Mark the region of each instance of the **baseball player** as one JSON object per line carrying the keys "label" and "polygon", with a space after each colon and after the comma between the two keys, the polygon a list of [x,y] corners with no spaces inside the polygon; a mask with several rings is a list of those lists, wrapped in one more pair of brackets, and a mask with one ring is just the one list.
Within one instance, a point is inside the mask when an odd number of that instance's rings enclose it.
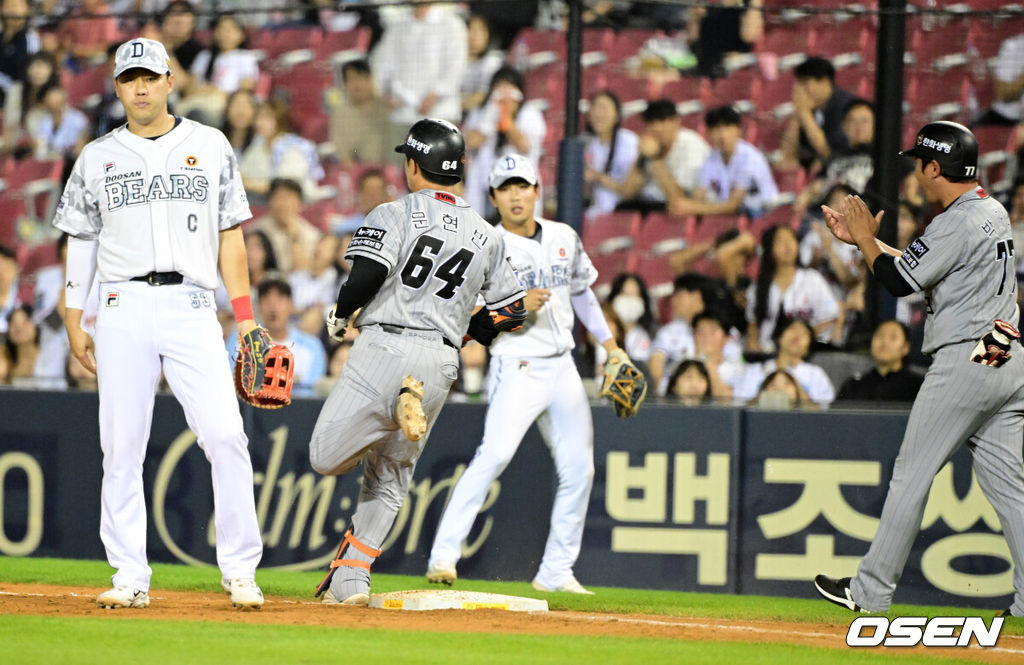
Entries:
{"label": "baseball player", "polygon": [[442,516],[429,558],[427,580],[449,584],[457,579],[456,567],[463,542],[471,528],[492,482],[500,475],[515,454],[529,426],[536,420],[554,459],[558,481],[549,534],[540,568],[532,584],[536,590],[591,594],[576,580],[572,569],[579,553],[593,476],[593,428],[588,399],[572,357],[574,312],[610,355],[619,351],[591,287],[598,276],[576,232],[569,225],[534,217],[534,205],[538,195],[538,178],[533,164],[523,155],[511,154],[497,159],[489,175],[490,200],[500,214],[500,229],[509,258],[527,292],[526,307],[530,314],[522,330],[499,337],[491,347],[489,402],[482,442],[472,461],[458,481]]}
{"label": "baseball player", "polygon": [[[101,535],[110,565],[116,569],[112,588],[96,598],[101,608],[148,607],[151,572],[146,555],[146,512],[142,476],[155,392],[163,372],[212,467],[217,555],[223,585],[237,608],[261,608],[264,598],[253,578],[263,550],[255,509],[252,468],[231,375],[223,360],[222,333],[213,300],[219,271],[233,304],[240,334],[254,329],[245,251],[240,223],[251,216],[231,146],[220,131],[168,113],[167,98],[175,86],[164,45],[150,39],[135,39],[121,45],[115,53],[114,88],[126,112],[128,123],[89,143],[78,157],[57,208],[54,225],[70,235],[66,266],[66,326],[71,353],[99,377],[99,423],[103,462]],[[101,288],[94,340],[81,327],[82,312],[94,275]]]}
{"label": "baseball player", "polygon": [[[396,151],[405,155],[405,176],[411,194],[374,208],[354,235],[346,255],[353,267],[326,322],[330,336],[342,341],[348,318],[361,308],[354,325],[360,330],[340,378],[325,402],[309,442],[312,468],[325,475],[344,474],[364,462],[362,485],[356,509],[335,561],[317,590],[326,604],[363,605],[369,602],[370,568],[405,498],[416,463],[458,371],[460,344],[468,330],[476,336],[518,329],[526,317],[523,291],[506,257],[504,238],[452,192],[464,174],[465,142],[459,130],[447,121],[426,118],[414,124]],[[471,318],[479,294],[487,305]]]}
{"label": "baseball player", "polygon": [[824,206],[827,225],[839,240],[857,245],[875,276],[896,297],[924,290],[928,304],[923,351],[934,356],[911,412],[875,537],[854,578],[835,579],[821,574],[814,579],[818,592],[831,602],[854,611],[887,612],[921,522],[932,479],[960,445],[967,442],[979,484],[998,515],[1014,562],[1015,599],[1005,615],[1024,616],[1024,465],[1021,442],[1024,431],[1024,353],[1018,339],[1014,249],[1008,216],[1003,206],[978,185],[976,177],[978,148],[975,136],[964,126],[950,122],[933,122],[918,131],[915,147],[900,153],[915,159],[915,176],[927,198],[943,207],[924,233],[901,253],[875,239],[881,216],[873,217],[861,199],[849,195],[837,211]]}

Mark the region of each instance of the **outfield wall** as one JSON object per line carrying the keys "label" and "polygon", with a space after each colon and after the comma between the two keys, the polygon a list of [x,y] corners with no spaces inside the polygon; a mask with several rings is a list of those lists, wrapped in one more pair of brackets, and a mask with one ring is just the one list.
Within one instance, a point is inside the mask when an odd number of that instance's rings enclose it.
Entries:
{"label": "outfield wall", "polygon": [[[811,579],[816,572],[851,576],[873,535],[906,419],[905,412],[773,412],[740,408],[645,406],[639,417],[622,422],[604,405],[594,407],[596,474],[577,575],[583,584],[813,597]],[[0,398],[0,555],[88,558],[105,556],[98,534],[101,462],[94,393],[3,391]],[[320,570],[333,558],[358,493],[358,474],[323,478],[309,468],[306,445],[321,402],[301,399],[281,411],[244,410],[256,476],[256,501],[265,544],[264,566]],[[1007,607],[1012,591],[1010,557],[996,517],[972,475],[968,450],[961,449],[934,482],[924,522],[896,596],[899,602]],[[148,549],[152,561],[214,563],[210,470],[173,397],[158,396],[144,473],[150,522]],[[468,540],[459,574],[472,578],[527,580],[533,576],[544,546],[555,482],[549,453],[534,427],[504,475],[493,486]],[[449,403],[441,415],[418,466],[413,485],[375,571],[422,575],[433,534],[450,490],[480,441],[485,405]]]}

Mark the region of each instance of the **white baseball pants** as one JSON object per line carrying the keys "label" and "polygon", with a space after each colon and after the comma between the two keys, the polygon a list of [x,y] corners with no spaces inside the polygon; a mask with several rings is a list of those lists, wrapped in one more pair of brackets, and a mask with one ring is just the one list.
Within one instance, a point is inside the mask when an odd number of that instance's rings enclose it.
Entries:
{"label": "white baseball pants", "polygon": [[235,392],[216,315],[213,292],[191,284],[152,286],[144,282],[102,283],[95,337],[99,394],[99,424],[103,461],[101,535],[110,565],[118,570],[112,577],[113,584],[148,590],[152,572],[147,562],[146,543],[147,518],[142,473],[151,424],[155,394],[162,372],[182,407],[187,421],[211,465],[218,564],[224,578],[253,578],[263,550],[255,509],[252,467]]}
{"label": "white baseball pants", "polygon": [[551,515],[550,531],[536,581],[548,588],[558,588],[573,575],[572,568],[579,554],[594,472],[593,455],[593,427],[589,403],[571,354],[550,358],[517,358],[496,356],[491,359],[489,398],[483,440],[470,464],[458,481],[442,517],[430,556],[430,562],[457,562],[461,557],[461,548],[485,499],[489,487],[511,461],[529,427],[535,420],[554,460],[558,483]]}

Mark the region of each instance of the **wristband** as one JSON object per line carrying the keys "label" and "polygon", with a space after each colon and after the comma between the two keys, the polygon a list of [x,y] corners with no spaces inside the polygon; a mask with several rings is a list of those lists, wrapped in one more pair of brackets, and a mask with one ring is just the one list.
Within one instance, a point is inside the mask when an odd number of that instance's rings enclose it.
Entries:
{"label": "wristband", "polygon": [[253,311],[250,296],[246,295],[235,298],[231,300],[231,304],[234,311],[236,322],[254,319]]}

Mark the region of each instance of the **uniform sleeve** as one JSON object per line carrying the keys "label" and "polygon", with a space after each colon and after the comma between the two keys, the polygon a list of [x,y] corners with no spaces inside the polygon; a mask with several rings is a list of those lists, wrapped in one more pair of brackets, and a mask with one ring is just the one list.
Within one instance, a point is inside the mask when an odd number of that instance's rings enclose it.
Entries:
{"label": "uniform sleeve", "polygon": [[572,295],[578,295],[586,291],[597,279],[598,273],[584,249],[579,235],[573,231],[572,234],[575,244],[575,258],[570,279],[570,290]]}
{"label": "uniform sleeve", "polygon": [[350,260],[356,257],[366,257],[384,265],[389,273],[396,268],[401,258],[400,254],[405,227],[392,204],[378,207],[365,217],[363,224],[354,234],[345,257]]}
{"label": "uniform sleeve", "polygon": [[219,134],[223,152],[219,194],[219,223],[218,227],[221,231],[229,229],[252,217],[235,154],[227,139],[223,134]]}
{"label": "uniform sleeve", "polygon": [[916,292],[926,290],[937,284],[960,263],[963,249],[968,243],[963,231],[965,227],[961,219],[936,220],[930,224],[923,236],[912,241],[896,261],[896,267],[899,273]]}
{"label": "uniform sleeve", "polygon": [[508,259],[503,238],[496,233],[491,237],[495,241],[487,278],[481,289],[487,308],[492,310],[506,306],[525,296],[523,289]]}
{"label": "uniform sleeve", "polygon": [[102,228],[102,219],[99,207],[99,202],[94,192],[89,190],[85,177],[85,163],[91,151],[84,149],[76,161],[57,206],[53,224],[58,229],[83,240],[93,240],[97,238]]}

